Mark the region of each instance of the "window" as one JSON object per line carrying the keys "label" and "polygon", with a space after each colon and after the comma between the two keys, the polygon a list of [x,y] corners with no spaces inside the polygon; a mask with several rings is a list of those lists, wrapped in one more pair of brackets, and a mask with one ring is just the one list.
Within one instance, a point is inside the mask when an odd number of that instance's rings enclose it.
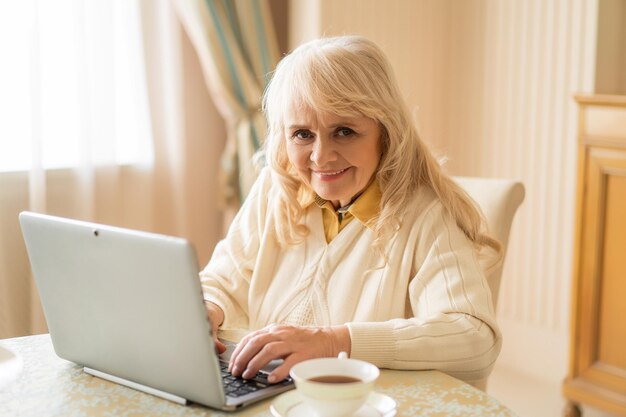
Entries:
{"label": "window", "polygon": [[47,169],[88,165],[133,164],[151,164],[153,155],[145,75],[139,6],[136,0],[115,0],[99,1],[77,0],[22,0],[0,2],[0,171],[22,171],[37,165]]}

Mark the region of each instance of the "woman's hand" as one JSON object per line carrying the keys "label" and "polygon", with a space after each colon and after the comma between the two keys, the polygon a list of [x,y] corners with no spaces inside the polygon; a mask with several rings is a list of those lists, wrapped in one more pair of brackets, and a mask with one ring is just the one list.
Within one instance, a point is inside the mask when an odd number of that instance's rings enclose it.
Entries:
{"label": "woman's hand", "polygon": [[219,327],[224,321],[224,312],[220,307],[213,303],[205,301],[205,305],[207,310],[207,314],[211,325],[212,336],[215,342],[216,348],[220,354],[226,350],[226,346],[222,342],[217,339],[217,334]]}
{"label": "woman's hand", "polygon": [[278,382],[287,377],[292,366],[304,360],[322,357],[336,357],[341,351],[350,352],[351,342],[347,326],[319,327],[301,327],[285,325],[271,325],[249,334],[242,339],[231,356],[229,367],[230,372],[236,376],[240,375],[244,378],[252,378],[262,368],[274,359],[284,359],[283,363],[269,374],[268,380],[271,383]]}

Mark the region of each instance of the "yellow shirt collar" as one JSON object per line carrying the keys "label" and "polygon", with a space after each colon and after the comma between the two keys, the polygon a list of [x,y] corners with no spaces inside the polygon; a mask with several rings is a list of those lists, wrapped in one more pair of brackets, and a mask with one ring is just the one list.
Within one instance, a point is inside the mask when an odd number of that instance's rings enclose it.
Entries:
{"label": "yellow shirt collar", "polygon": [[[370,220],[377,216],[380,210],[380,203],[382,194],[377,179],[374,179],[371,183],[349,208],[347,212],[356,218],[363,224],[371,229]],[[331,202],[323,199],[313,192],[309,191],[300,195],[299,200],[303,208],[307,208],[314,203],[321,208],[327,208],[335,212],[335,210]]]}

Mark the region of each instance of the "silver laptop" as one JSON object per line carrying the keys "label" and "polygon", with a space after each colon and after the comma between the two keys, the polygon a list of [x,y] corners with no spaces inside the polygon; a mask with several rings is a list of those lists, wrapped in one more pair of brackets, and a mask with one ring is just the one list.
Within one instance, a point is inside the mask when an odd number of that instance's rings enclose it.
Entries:
{"label": "silver laptop", "polygon": [[202,297],[195,252],[189,242],[183,239],[27,212],[21,212],[19,218],[34,276],[40,295],[54,348],[58,356],[84,366],[85,372],[184,404],[189,401],[224,410],[233,410],[292,388],[293,382],[288,380],[272,385],[267,382],[268,367],[248,381],[232,377],[225,369],[229,354],[217,355]]}

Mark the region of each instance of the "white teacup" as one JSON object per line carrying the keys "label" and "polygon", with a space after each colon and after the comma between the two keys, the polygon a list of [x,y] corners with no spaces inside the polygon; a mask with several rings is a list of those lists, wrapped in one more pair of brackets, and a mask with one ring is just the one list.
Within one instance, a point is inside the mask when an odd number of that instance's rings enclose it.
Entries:
{"label": "white teacup", "polygon": [[291,369],[290,374],[294,381],[298,391],[307,405],[318,417],[333,417],[348,416],[355,412],[364,404],[380,373],[378,368],[370,363],[353,359],[348,359],[346,352],[341,352],[338,358],[324,358],[307,360],[296,365]]}

